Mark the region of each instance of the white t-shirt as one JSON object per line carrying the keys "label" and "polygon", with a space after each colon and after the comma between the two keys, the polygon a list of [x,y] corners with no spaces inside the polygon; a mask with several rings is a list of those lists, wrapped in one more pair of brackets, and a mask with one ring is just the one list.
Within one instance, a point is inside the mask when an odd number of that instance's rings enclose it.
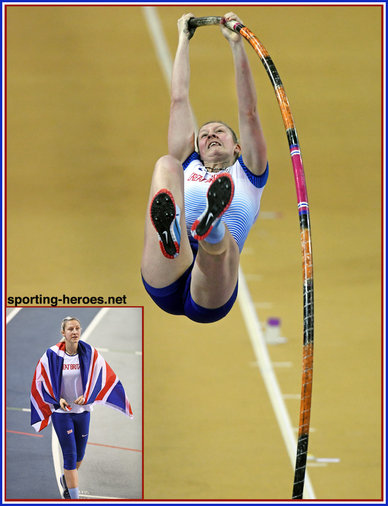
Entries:
{"label": "white t-shirt", "polygon": [[91,411],[91,405],[80,405],[73,403],[77,398],[84,394],[82,384],[79,360],[79,355],[69,355],[66,353],[64,357],[62,376],[61,390],[60,397],[65,399],[72,409],[70,411],[59,408],[54,411],[58,413],[80,413],[84,411]]}

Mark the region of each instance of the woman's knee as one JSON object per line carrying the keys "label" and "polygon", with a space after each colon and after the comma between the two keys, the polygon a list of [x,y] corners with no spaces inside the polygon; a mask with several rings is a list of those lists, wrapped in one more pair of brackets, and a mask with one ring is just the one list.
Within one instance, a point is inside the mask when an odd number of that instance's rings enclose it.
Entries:
{"label": "woman's knee", "polygon": [[173,195],[176,204],[178,204],[182,209],[183,201],[184,184],[183,179],[183,170],[182,165],[178,159],[170,155],[165,155],[160,158],[156,162],[153,174],[150,195],[150,199],[152,199],[157,191],[163,188],[167,188]]}
{"label": "woman's knee", "polygon": [[238,283],[237,281],[234,290],[232,294],[226,302],[220,306],[212,308],[208,308],[200,305],[195,302],[190,293],[186,299],[184,309],[185,307],[185,315],[190,319],[199,323],[212,323],[218,321],[223,318],[229,313],[233,306],[235,302],[237,296],[238,290]]}
{"label": "woman's knee", "polygon": [[77,456],[74,452],[70,453],[66,452],[67,453],[63,452],[64,469],[71,471],[77,469]]}
{"label": "woman's knee", "polygon": [[194,301],[200,306],[207,308],[217,308],[225,304],[230,298],[235,290],[238,279],[239,263],[239,251],[235,244],[231,243],[231,247],[226,249],[223,253],[218,255],[210,254],[203,249],[199,248],[192,274],[191,293]]}
{"label": "woman's knee", "polygon": [[198,254],[196,260],[196,265],[204,276],[213,284],[213,278],[226,281],[231,278],[233,286],[238,275],[240,256],[238,245],[226,227],[225,235],[220,244],[211,244],[206,242],[206,240],[199,242]]}
{"label": "woman's knee", "polygon": [[179,171],[179,174],[182,170],[182,166],[179,160],[171,155],[164,155],[158,159],[155,165],[155,169],[154,171],[156,174],[161,173],[165,174],[167,172],[171,172],[175,173],[175,172]]}

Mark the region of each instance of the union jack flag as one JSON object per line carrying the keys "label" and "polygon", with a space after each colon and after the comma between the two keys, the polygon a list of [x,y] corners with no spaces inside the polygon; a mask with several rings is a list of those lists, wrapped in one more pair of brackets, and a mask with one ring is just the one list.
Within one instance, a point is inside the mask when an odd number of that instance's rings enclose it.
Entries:
{"label": "union jack flag", "polygon": [[[126,396],[123,386],[115,373],[99,352],[86,342],[79,340],[78,345],[78,351],[80,366],[80,370],[85,400],[85,404],[101,403],[120,411],[129,417],[133,417],[131,406]],[[41,431],[50,423],[52,412],[59,408],[62,374],[65,351],[65,342],[61,342],[48,349],[38,362],[32,383],[30,399],[31,407],[31,424],[37,432]]]}

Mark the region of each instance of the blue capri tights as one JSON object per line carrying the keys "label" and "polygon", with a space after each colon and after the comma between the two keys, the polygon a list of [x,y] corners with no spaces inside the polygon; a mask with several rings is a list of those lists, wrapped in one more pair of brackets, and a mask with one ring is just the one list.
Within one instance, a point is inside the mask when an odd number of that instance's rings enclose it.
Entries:
{"label": "blue capri tights", "polygon": [[76,463],[82,461],[84,457],[89,433],[90,417],[90,411],[85,411],[81,413],[52,413],[52,419],[53,425],[59,440],[63,455],[64,465],[64,469],[68,470],[72,470],[76,469]]}

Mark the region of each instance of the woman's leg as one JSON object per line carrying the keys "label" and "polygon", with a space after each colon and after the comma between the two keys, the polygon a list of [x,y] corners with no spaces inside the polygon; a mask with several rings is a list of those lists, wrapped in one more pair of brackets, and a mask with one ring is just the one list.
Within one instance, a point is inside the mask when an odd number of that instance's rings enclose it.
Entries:
{"label": "woman's leg", "polygon": [[235,290],[238,278],[239,260],[240,255],[238,246],[236,242],[225,225],[225,234],[223,238],[219,243],[213,244],[207,242],[206,240],[198,241],[199,245],[198,252],[192,272],[191,287],[191,296],[195,303],[205,308],[212,309],[217,308],[225,304],[230,298]]}
{"label": "woman's leg", "polygon": [[[76,462],[75,469],[64,469],[64,471],[67,487],[72,498],[78,498],[79,494],[79,490],[78,470],[83,460],[85,453],[88,439],[90,423],[90,411],[85,411],[81,413],[72,415],[74,430],[74,436],[76,451]],[[76,495],[78,497],[72,497]]]}
{"label": "woman's leg", "polygon": [[64,473],[68,489],[73,488],[79,488],[78,470],[82,463],[82,460],[76,462],[76,469],[72,470],[70,470],[64,469]]}
{"label": "woman's leg", "polygon": [[77,468],[73,470],[70,470],[64,469],[64,473],[67,486],[70,492],[70,489],[74,489],[79,487],[78,474]]}
{"label": "woman's leg", "polygon": [[62,450],[64,463],[64,474],[68,490],[71,498],[78,498],[78,484],[77,461],[77,448],[75,434],[75,428],[73,420],[75,415],[68,413],[70,414],[52,413],[52,422],[57,435]]}
{"label": "woman's leg", "polygon": [[66,482],[66,485],[70,495],[70,499],[71,498],[79,499],[79,485],[78,470],[82,462],[83,461],[80,461],[76,463],[76,469],[71,470],[65,469],[64,470],[64,474]]}
{"label": "woman's leg", "polygon": [[74,414],[74,432],[76,444],[77,460],[76,469],[78,469],[82,462],[85,455],[88,438],[89,434],[90,422],[90,411],[85,411],[78,414]]}
{"label": "woman's leg", "polygon": [[[237,293],[236,291],[240,256],[238,245],[230,233],[222,217],[229,207],[234,195],[234,183],[232,177],[227,173],[221,173],[212,182],[207,192],[207,204],[205,210],[192,226],[191,234],[198,240],[198,252],[192,272],[190,291],[192,301],[199,307],[209,309],[216,309],[228,303],[224,310],[229,310]],[[217,317],[222,317],[223,311],[220,311]]]}
{"label": "woman's leg", "polygon": [[[150,196],[147,208],[145,223],[144,244],[141,269],[144,278],[146,282],[155,288],[161,288],[169,285],[179,278],[187,269],[193,261],[193,257],[189,241],[187,236],[184,207],[183,172],[182,166],[179,161],[170,155],[166,155],[159,159],[156,163],[151,184]],[[179,255],[172,259],[164,257],[159,244],[158,234],[151,220],[150,213],[150,206],[156,193],[162,189],[167,189],[172,195],[174,200],[180,211],[180,218],[179,222],[181,231],[180,248]]]}

